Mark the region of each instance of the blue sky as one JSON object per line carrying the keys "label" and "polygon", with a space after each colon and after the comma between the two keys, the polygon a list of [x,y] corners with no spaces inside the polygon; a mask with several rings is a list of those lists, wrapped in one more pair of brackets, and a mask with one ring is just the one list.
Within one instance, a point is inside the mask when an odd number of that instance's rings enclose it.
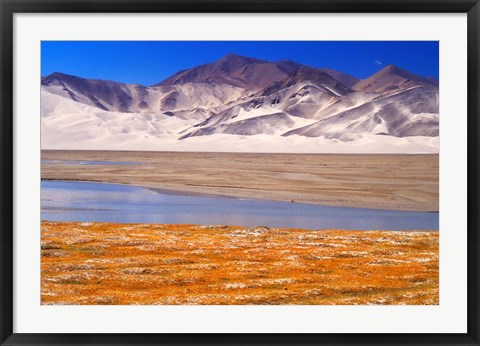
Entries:
{"label": "blue sky", "polygon": [[367,78],[387,65],[393,64],[425,77],[430,76],[438,78],[439,68],[439,45],[437,41],[42,41],[41,64],[42,77],[55,72],[60,72],[86,78],[104,79],[127,83],[150,85],[157,83],[179,71],[202,64],[213,62],[230,53],[273,61],[288,59],[316,67],[332,68],[352,75],[358,78]]}

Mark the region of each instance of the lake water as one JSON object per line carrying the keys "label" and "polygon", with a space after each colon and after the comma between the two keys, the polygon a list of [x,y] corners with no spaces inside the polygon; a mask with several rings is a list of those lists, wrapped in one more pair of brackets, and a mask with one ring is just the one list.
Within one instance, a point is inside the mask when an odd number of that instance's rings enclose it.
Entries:
{"label": "lake water", "polygon": [[353,208],[333,207],[294,203],[222,197],[193,196],[154,191],[146,188],[116,184],[58,181],[41,181],[41,198],[42,220],[59,221],[138,223],[197,224],[213,224],[251,226],[261,226],[312,229],[343,229],[424,230],[438,230],[438,213],[418,212],[406,212]]}

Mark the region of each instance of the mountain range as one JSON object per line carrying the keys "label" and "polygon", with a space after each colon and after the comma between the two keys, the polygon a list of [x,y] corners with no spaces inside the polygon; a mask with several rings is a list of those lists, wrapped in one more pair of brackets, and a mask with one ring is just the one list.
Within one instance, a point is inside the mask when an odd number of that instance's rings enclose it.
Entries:
{"label": "mountain range", "polygon": [[230,54],[217,61],[181,71],[151,86],[82,78],[56,72],[41,79],[42,149],[170,150],[300,152],[438,152],[439,120],[439,88],[437,79],[420,76],[393,65],[387,66],[368,78],[360,80],[353,76],[332,69],[316,68],[289,60],[269,61]]}

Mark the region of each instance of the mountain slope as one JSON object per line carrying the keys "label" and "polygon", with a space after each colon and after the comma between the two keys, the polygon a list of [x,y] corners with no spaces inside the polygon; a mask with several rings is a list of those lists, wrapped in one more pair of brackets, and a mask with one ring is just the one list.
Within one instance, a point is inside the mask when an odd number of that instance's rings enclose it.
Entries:
{"label": "mountain slope", "polygon": [[353,88],[360,80],[357,78],[353,76],[332,69],[320,68],[319,71],[329,74],[332,77],[344,85],[349,88]]}
{"label": "mountain slope", "polygon": [[305,127],[286,132],[283,136],[298,135],[310,137],[316,137],[320,136],[342,140],[354,140],[359,134],[366,133],[399,137],[414,136],[427,136],[431,137],[439,135],[438,94],[433,87],[425,86],[419,86],[388,96],[381,96],[352,109],[344,111]]}
{"label": "mountain slope", "polygon": [[388,65],[377,73],[366,79],[360,81],[352,87],[358,91],[377,92],[384,93],[386,92],[409,88],[414,86],[429,85],[438,86],[434,79],[421,77],[394,65]]}
{"label": "mountain slope", "polygon": [[215,84],[213,83],[227,84],[246,89],[255,89],[263,87],[286,77],[296,69],[298,64],[290,64],[286,62],[276,63],[230,54],[213,63],[203,65],[179,72],[161,82],[154,85],[155,86],[175,85],[189,83],[206,83]]}
{"label": "mountain slope", "polygon": [[[181,139],[198,136],[203,136],[221,133],[242,135],[256,133],[261,125],[266,134],[274,125],[265,126],[265,117],[275,123],[276,133],[280,133],[284,136],[299,135],[309,137],[320,137],[344,141],[352,141],[365,134],[385,135],[397,137],[416,136],[438,136],[439,130],[438,103],[438,89],[433,85],[420,83],[416,86],[397,88],[391,88],[384,94],[376,92],[354,92],[325,73],[307,68],[301,68],[282,80],[274,83],[246,100],[212,116],[183,133]],[[304,126],[298,121],[285,122],[286,116],[311,120]],[[282,114],[281,120],[278,114]]]}
{"label": "mountain slope", "polygon": [[54,73],[41,79],[41,86],[52,93],[66,97],[78,102],[93,106],[108,111],[116,110],[122,112],[132,111],[133,109],[138,110],[148,107],[143,98],[147,95],[146,87],[139,85],[130,85],[109,81],[89,79],[85,79],[60,73]]}
{"label": "mountain slope", "polygon": [[208,109],[220,106],[237,99],[246,93],[244,89],[227,84],[221,84],[215,85],[203,83],[188,83],[176,85],[168,85],[160,87],[147,87],[136,84],[126,84],[102,80],[86,79],[59,73],[55,73],[42,78],[42,90],[88,105],[107,111],[124,112],[145,112],[152,113],[165,111],[178,110]]}
{"label": "mountain slope", "polygon": [[181,71],[152,87],[83,78],[58,73],[42,78],[41,87],[42,148],[60,149],[186,150],[321,152],[438,152],[439,118],[438,81],[416,75],[395,66],[388,66],[370,77],[361,81],[339,71],[315,68],[288,60],[272,62],[230,54],[216,62]]}
{"label": "mountain slope", "polygon": [[[301,68],[310,68],[305,65],[286,59],[275,62],[268,61],[245,57],[233,54],[232,53],[213,63],[201,65],[193,68],[181,71],[163,81],[156,84],[153,86],[175,85],[187,83],[219,83],[228,84],[247,89],[258,90],[264,88],[273,83],[284,79]],[[330,69],[317,69],[311,68],[310,69],[327,74],[348,87],[351,87],[359,81],[357,78],[341,72]]]}

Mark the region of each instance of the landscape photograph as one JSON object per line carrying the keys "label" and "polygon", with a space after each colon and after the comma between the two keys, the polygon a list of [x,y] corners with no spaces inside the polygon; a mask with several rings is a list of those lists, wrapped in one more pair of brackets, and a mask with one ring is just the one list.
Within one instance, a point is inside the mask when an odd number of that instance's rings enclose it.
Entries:
{"label": "landscape photograph", "polygon": [[43,41],[41,45],[40,107],[41,134],[41,305],[439,305],[439,50],[438,41]]}

